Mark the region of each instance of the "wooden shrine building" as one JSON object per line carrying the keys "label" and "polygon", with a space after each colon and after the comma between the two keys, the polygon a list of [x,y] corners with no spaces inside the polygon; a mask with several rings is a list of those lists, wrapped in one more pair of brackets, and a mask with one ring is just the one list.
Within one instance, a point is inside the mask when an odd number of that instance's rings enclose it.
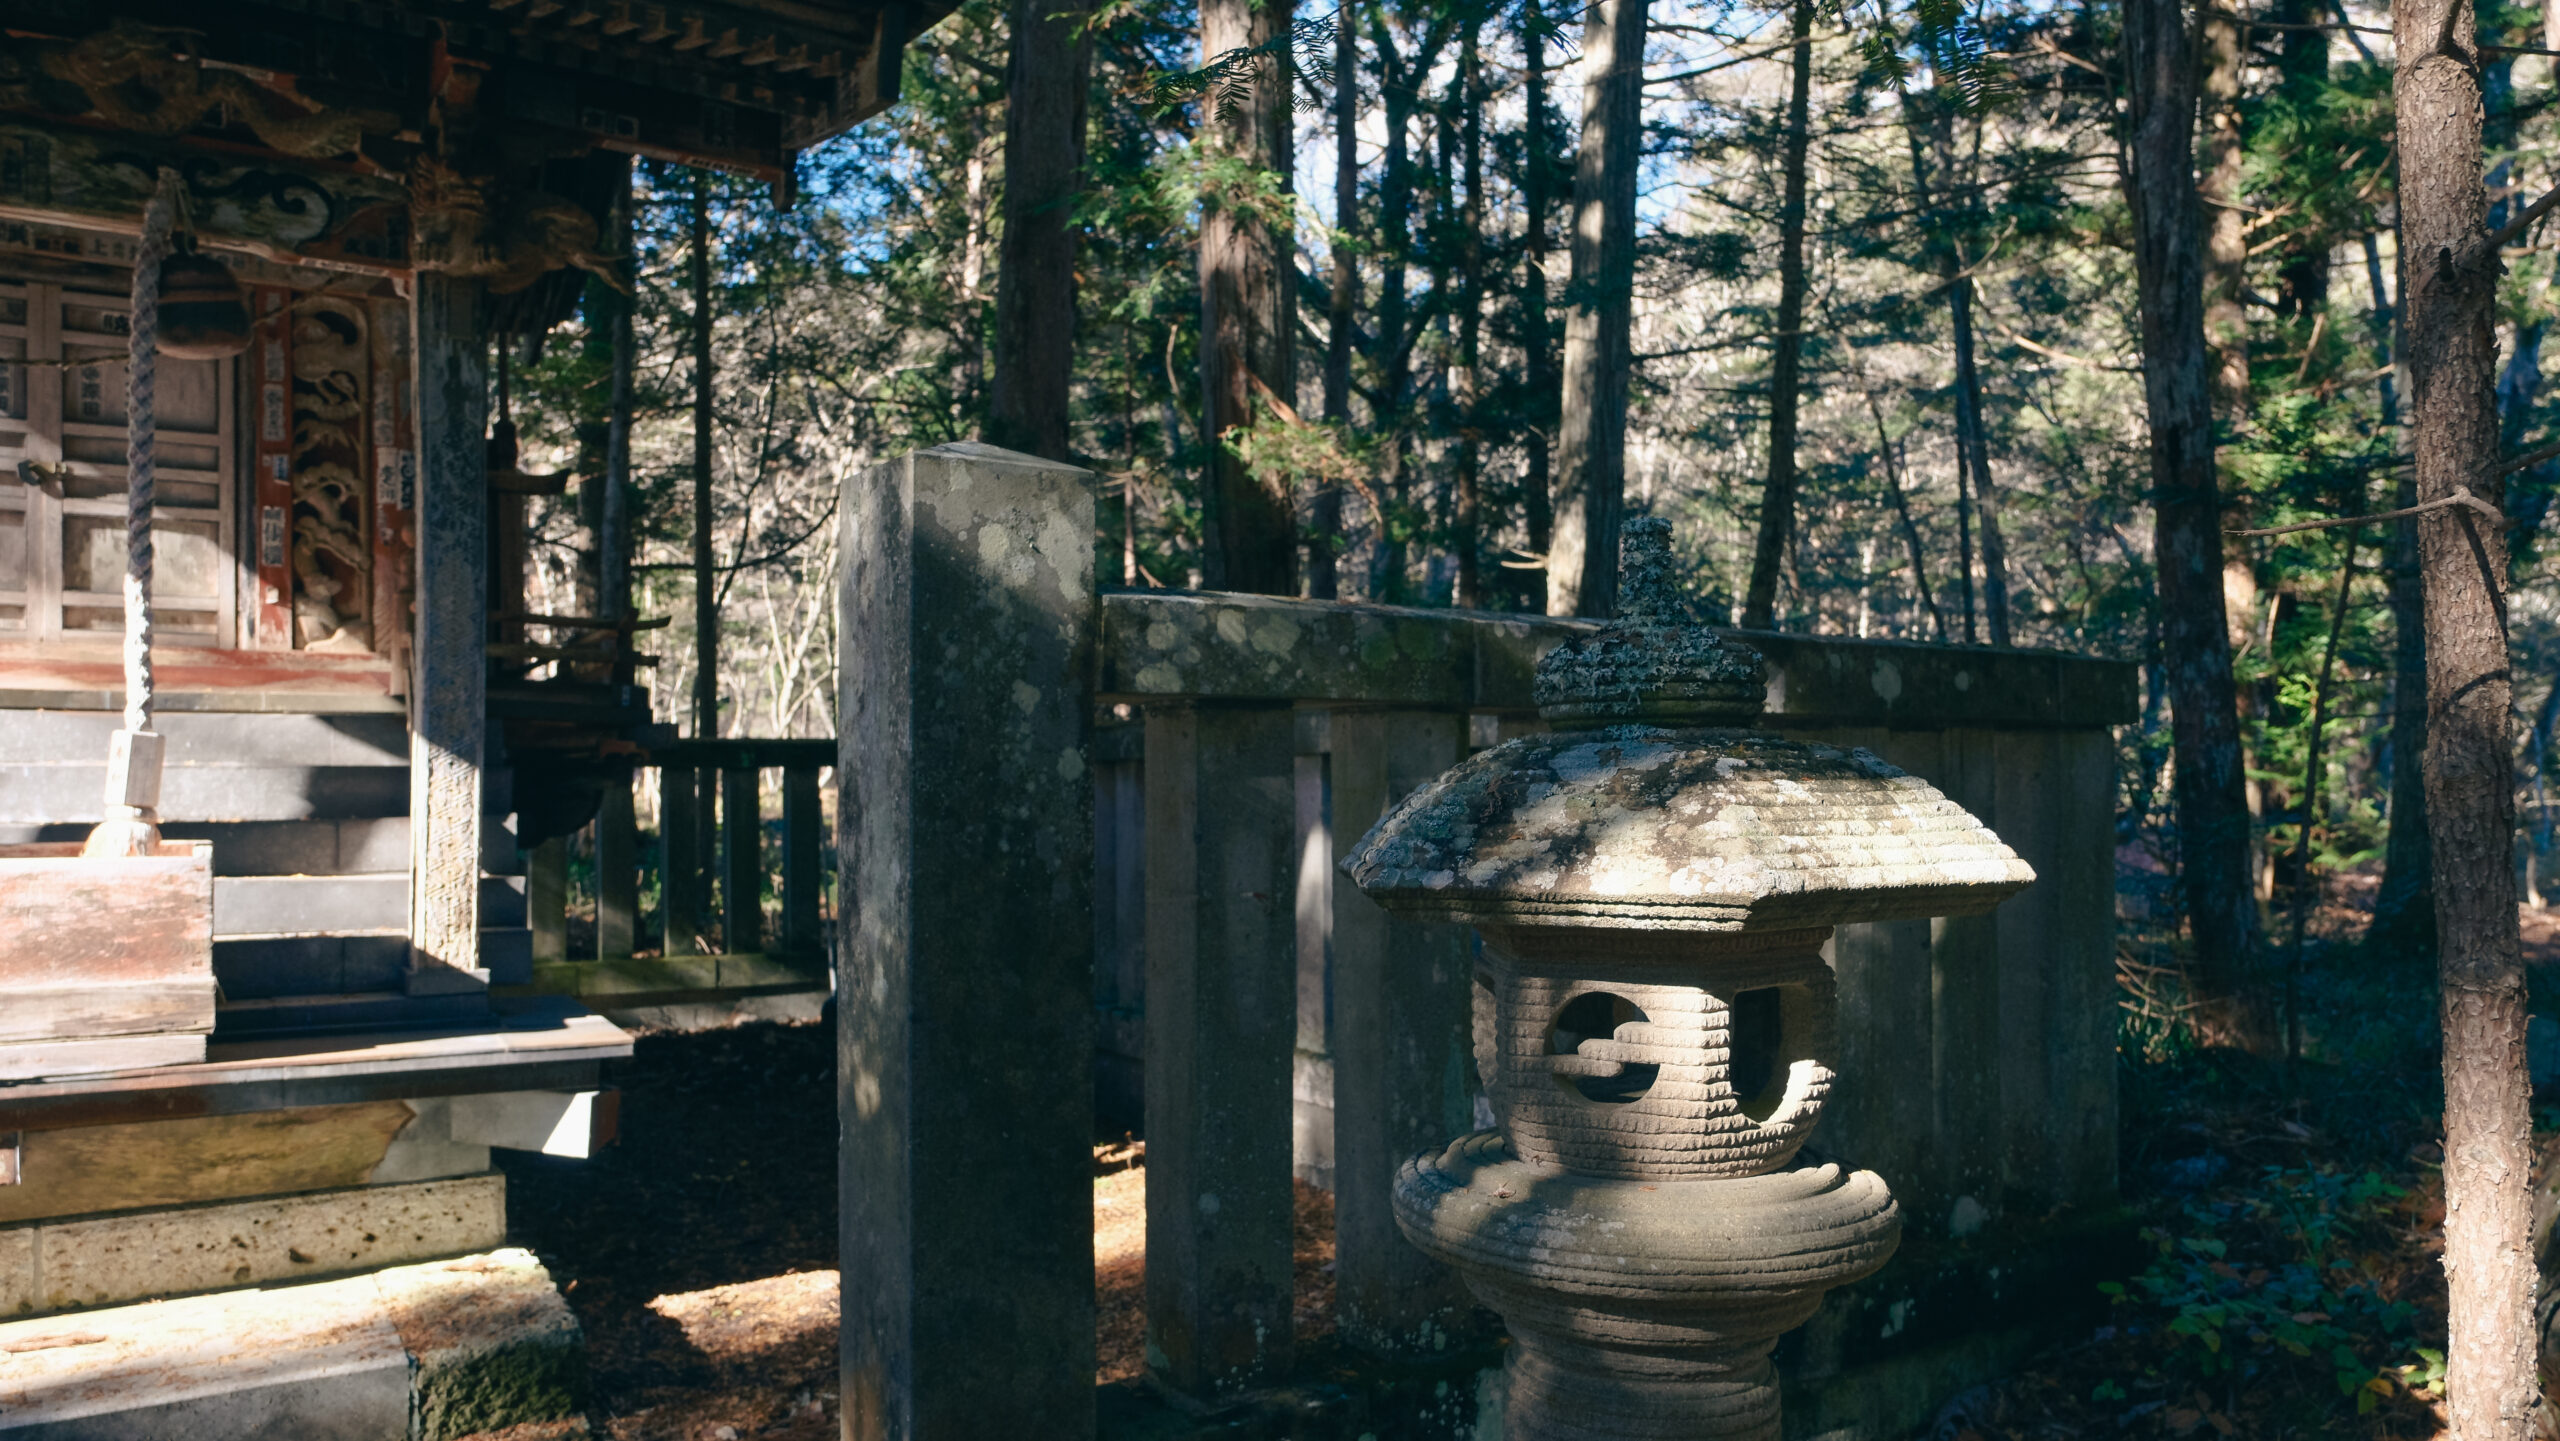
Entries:
{"label": "wooden shrine building", "polygon": [[[598,785],[650,719],[613,615],[531,645],[522,618],[522,493],[543,480],[491,465],[491,355],[566,318],[593,281],[626,288],[618,224],[635,155],[767,179],[788,204],[794,157],[894,101],[904,44],[951,7],[930,0],[0,0],[0,853],[61,854],[100,820],[108,738],[122,704],[129,296],[146,203],[174,171],[179,225],[242,284],[253,333],[234,359],[157,361],[154,621],[163,836],[210,847],[210,1018],[167,1023],[197,1047],[176,1062],[149,1025],[48,1031],[69,993],[35,915],[0,886],[0,1318],[376,1267],[498,1245],[504,1189],[487,1164],[491,1145],[581,1152],[612,1124],[599,1068],[631,1049],[621,1030],[572,1006],[492,1000],[530,969],[523,851],[592,815]],[[596,664],[528,665],[583,642]],[[250,1238],[214,1255],[196,1231]]]}

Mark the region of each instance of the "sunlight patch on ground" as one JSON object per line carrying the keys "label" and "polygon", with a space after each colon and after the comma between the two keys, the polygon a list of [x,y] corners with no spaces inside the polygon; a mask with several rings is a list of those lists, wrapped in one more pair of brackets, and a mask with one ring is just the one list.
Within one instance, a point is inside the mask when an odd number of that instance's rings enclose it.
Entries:
{"label": "sunlight patch on ground", "polygon": [[678,1324],[693,1347],[716,1360],[739,1360],[818,1332],[832,1333],[838,1324],[839,1274],[833,1270],[803,1272],[658,1297],[647,1303],[650,1310]]}

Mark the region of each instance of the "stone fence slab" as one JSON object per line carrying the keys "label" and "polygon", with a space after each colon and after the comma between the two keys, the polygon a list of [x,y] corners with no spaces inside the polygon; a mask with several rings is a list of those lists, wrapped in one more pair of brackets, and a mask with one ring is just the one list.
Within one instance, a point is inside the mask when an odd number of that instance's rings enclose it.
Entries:
{"label": "stone fence slab", "polygon": [[[1534,711],[1529,682],[1537,659],[1561,640],[1598,629],[1594,621],[1226,594],[1128,591],[1102,595],[1097,698],[1107,703],[1196,698],[1524,713]],[[2060,653],[1738,631],[1771,665],[1768,718],[1779,727],[1879,726],[1894,730],[2091,728],[2130,723],[2139,717],[2138,668],[2127,662]]]}

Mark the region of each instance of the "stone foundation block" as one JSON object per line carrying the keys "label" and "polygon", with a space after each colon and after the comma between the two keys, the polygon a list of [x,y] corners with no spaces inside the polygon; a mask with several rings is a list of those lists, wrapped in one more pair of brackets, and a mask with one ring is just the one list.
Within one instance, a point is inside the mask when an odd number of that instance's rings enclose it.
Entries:
{"label": "stone foundation block", "polygon": [[[253,1285],[310,1279],[490,1249],[504,1242],[504,1178],[492,1173],[403,1185],[375,1186],[68,1221],[48,1221],[0,1230],[0,1304],[21,1315]],[[30,1254],[23,1294],[10,1296],[12,1246]]]}
{"label": "stone foundation block", "polygon": [[576,1413],[586,1392],[579,1324],[543,1267],[526,1251],[512,1249],[384,1271],[372,1278],[413,1365],[410,1435],[422,1441],[438,1441]]}
{"label": "stone foundation block", "polygon": [[582,1393],[578,1327],[544,1269],[525,1251],[507,1250],[303,1285],[240,1291],[0,1324],[0,1435],[11,1441],[104,1441],[109,1438],[184,1436],[196,1441],[450,1441],[470,1433],[575,1415]]}

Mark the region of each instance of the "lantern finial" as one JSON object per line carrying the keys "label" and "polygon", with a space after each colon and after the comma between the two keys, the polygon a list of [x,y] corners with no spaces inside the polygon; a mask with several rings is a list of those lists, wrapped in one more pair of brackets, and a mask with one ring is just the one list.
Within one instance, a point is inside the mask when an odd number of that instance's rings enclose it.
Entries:
{"label": "lantern finial", "polygon": [[1619,615],[1606,630],[1556,646],[1538,664],[1532,689],[1542,718],[1561,728],[1580,728],[1627,724],[1682,726],[1749,725],[1763,710],[1767,671],[1762,657],[1749,646],[1719,637],[1696,619],[1673,584],[1668,521],[1647,515],[1629,520],[1622,529]]}

